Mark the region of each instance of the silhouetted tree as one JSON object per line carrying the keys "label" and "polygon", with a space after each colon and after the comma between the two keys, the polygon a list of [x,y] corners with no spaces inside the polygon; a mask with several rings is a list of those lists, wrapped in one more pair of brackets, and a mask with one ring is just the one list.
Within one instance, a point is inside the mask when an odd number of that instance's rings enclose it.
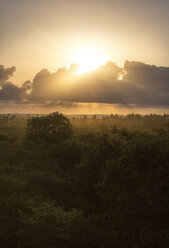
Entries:
{"label": "silhouetted tree", "polygon": [[68,119],[68,118],[57,112],[55,112],[48,115],[42,116],[33,117],[29,119],[28,118],[27,127],[27,134],[26,136],[28,140],[31,140],[35,142],[40,142],[45,143],[47,142],[54,143],[70,138],[72,134],[72,127]]}

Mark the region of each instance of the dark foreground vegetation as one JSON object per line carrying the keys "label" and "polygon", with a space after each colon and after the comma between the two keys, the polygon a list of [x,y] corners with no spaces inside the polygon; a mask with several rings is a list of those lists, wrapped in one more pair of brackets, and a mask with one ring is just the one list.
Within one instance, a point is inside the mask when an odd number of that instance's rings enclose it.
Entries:
{"label": "dark foreground vegetation", "polygon": [[84,117],[80,119],[74,118],[70,120],[58,113],[43,116],[26,118],[11,116],[0,116],[0,247],[9,248],[97,248],[169,248],[169,127],[167,115],[161,116],[153,115],[141,117],[140,115],[130,115],[124,118],[116,115],[100,118],[95,116],[91,118]]}

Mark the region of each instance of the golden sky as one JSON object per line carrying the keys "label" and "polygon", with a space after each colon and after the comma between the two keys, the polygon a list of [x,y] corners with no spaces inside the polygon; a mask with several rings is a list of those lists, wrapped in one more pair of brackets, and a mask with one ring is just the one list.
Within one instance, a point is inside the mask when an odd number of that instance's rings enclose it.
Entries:
{"label": "golden sky", "polygon": [[169,0],[63,0],[0,0],[0,111],[18,112],[49,112],[57,109],[66,113],[104,113],[117,112],[121,113],[134,112],[146,113],[151,112],[163,113],[168,111],[169,99]]}
{"label": "golden sky", "polygon": [[52,0],[1,0],[0,3],[0,63],[7,67],[16,66],[17,69],[13,81],[20,85],[26,80],[32,80],[35,74],[41,69],[46,68],[53,72],[59,67],[68,66],[75,61],[77,50],[86,47],[90,48],[96,47],[105,59],[113,61],[122,66],[125,60],[129,60],[142,61],[146,63],[158,65],[169,66],[169,30],[168,26],[169,20],[169,0],[84,0],[66,0],[62,1]]}

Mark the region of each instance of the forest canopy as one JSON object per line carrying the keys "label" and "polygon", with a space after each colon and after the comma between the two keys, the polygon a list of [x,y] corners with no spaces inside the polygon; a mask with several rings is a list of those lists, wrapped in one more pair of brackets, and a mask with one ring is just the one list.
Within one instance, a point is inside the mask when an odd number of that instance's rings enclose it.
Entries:
{"label": "forest canopy", "polygon": [[0,247],[7,248],[14,248],[27,247],[31,248],[66,247],[78,248],[95,247],[106,248],[111,247],[128,248],[133,247],[144,248],[168,248],[169,238],[169,212],[168,208],[169,196],[169,133],[168,116],[148,115],[150,116],[130,115],[125,117],[114,115],[100,117],[96,116],[91,117],[85,116],[79,118],[75,117],[69,118],[56,112],[48,115],[21,117],[13,115],[0,115],[0,122],[0,221]]}

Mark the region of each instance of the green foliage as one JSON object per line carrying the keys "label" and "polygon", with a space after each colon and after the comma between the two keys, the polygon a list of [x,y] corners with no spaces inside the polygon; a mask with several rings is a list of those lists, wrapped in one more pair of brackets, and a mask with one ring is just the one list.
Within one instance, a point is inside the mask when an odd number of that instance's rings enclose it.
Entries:
{"label": "green foliage", "polygon": [[30,247],[40,248],[53,247],[67,247],[71,240],[71,236],[73,233],[71,229],[74,223],[78,222],[81,217],[82,219],[82,213],[76,209],[69,211],[65,211],[60,207],[56,207],[48,202],[43,202],[39,204],[32,202],[28,207],[27,213],[20,211],[19,219],[23,226],[23,235],[27,241]]}
{"label": "green foliage", "polygon": [[[169,240],[169,208],[169,134],[168,125],[163,125],[167,116],[150,116],[130,115],[123,117],[117,115],[101,118],[96,117],[90,118],[86,117],[70,121],[65,117],[57,112],[49,115],[33,117],[29,119],[25,139],[14,139],[14,133],[0,132],[0,247],[7,248],[69,248],[110,248],[114,247],[123,248],[168,248]],[[0,129],[6,123],[13,125],[17,123],[17,117],[5,116],[0,116]],[[72,124],[75,132],[72,132]],[[16,130],[20,127],[18,123]]]}

